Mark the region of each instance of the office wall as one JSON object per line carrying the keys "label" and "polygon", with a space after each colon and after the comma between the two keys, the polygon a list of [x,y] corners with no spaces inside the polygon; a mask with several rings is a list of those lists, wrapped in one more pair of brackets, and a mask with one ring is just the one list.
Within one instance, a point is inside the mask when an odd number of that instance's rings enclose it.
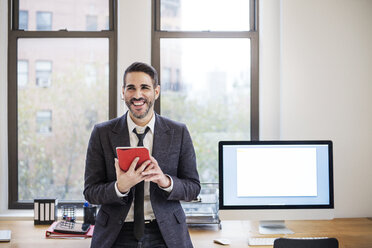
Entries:
{"label": "office wall", "polygon": [[259,93],[259,123],[259,136],[261,140],[276,140],[280,139],[280,81],[281,77],[280,68],[280,49],[281,41],[280,37],[281,25],[281,19],[280,10],[281,2],[277,0],[264,0],[259,2],[259,29],[260,40],[259,44],[260,48],[259,55]]}
{"label": "office wall", "polygon": [[336,211],[336,217],[347,217],[372,216],[372,111],[372,1],[368,0],[282,0],[281,13],[281,50],[280,139],[331,139],[334,143],[335,205]]}
{"label": "office wall", "polygon": [[[119,26],[118,35],[118,92],[121,92],[122,79],[124,71],[130,64],[136,61],[151,63],[151,1],[145,0],[139,0],[133,1],[127,0],[119,1],[119,18],[118,22]],[[119,100],[118,103],[118,115],[122,115],[127,109],[123,101]]]}

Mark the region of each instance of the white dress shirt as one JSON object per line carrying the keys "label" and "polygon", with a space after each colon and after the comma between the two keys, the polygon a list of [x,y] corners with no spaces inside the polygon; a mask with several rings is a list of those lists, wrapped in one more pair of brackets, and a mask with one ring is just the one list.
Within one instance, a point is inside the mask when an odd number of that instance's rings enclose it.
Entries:
{"label": "white dress shirt", "polygon": [[[153,142],[154,134],[155,118],[155,114],[153,114],[152,118],[147,125],[142,127],[135,124],[127,112],[127,123],[130,141],[130,147],[136,147],[138,143],[138,137],[133,131],[136,127],[137,133],[142,134],[148,126],[150,129],[145,136],[143,142],[144,146],[148,149],[150,154],[152,155]],[[150,200],[150,182],[144,182],[144,220],[151,220],[155,218],[153,211]],[[125,220],[127,222],[134,221],[134,202],[133,200],[131,207]],[[115,190],[118,197],[126,197],[129,192],[123,194],[119,191],[116,182],[115,186]],[[171,185],[167,188],[160,188],[168,192],[171,192],[173,188],[173,182],[172,177],[168,176],[171,181]]]}

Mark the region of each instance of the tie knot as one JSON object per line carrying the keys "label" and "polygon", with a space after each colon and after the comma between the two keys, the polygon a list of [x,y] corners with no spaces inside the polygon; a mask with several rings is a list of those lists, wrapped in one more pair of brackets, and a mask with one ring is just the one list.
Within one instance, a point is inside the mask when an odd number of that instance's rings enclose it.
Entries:
{"label": "tie knot", "polygon": [[143,141],[145,136],[150,129],[148,126],[147,126],[144,132],[145,133],[137,133],[136,127],[135,129],[134,127],[133,132],[137,135],[138,139],[138,143],[137,146],[143,146]]}

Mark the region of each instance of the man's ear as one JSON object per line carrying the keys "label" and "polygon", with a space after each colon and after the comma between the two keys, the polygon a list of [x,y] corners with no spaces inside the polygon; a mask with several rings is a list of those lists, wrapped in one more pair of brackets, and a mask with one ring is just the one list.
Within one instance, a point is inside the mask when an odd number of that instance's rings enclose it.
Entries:
{"label": "man's ear", "polygon": [[124,89],[125,91],[124,86],[122,86],[121,93],[120,92],[121,96],[121,99],[124,100]]}
{"label": "man's ear", "polygon": [[160,94],[160,85],[157,85],[155,89],[155,100],[157,100]]}

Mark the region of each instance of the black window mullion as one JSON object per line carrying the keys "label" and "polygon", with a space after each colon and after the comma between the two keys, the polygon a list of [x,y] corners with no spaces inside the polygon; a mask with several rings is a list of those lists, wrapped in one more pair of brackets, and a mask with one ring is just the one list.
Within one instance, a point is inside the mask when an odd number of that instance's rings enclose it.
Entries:
{"label": "black window mullion", "polygon": [[254,140],[259,140],[259,44],[258,33],[254,33],[256,34],[251,38],[251,95],[251,117],[250,122],[251,120],[251,140],[256,141]]}
{"label": "black window mullion", "polygon": [[18,29],[19,25],[19,1],[15,1],[9,0],[8,5],[9,3],[9,12],[10,14],[8,20],[9,18],[9,24],[10,30],[14,30]]}
{"label": "black window mullion", "polygon": [[117,62],[116,64],[117,58],[117,36],[116,32],[111,35],[113,36],[109,38],[109,92],[109,119],[115,118],[117,115],[117,86],[116,82],[117,70]]}
{"label": "black window mullion", "polygon": [[[20,208],[17,203],[18,199],[18,166],[11,166],[18,164],[18,156],[17,152],[18,148],[18,134],[16,126],[17,122],[17,111],[18,107],[17,94],[17,47],[12,49],[8,49],[8,155],[9,171],[8,169],[9,176],[9,180],[8,184],[9,190],[9,197],[8,208]],[[9,33],[8,41],[9,43],[9,48],[12,47],[10,44],[16,44],[18,37]]]}

